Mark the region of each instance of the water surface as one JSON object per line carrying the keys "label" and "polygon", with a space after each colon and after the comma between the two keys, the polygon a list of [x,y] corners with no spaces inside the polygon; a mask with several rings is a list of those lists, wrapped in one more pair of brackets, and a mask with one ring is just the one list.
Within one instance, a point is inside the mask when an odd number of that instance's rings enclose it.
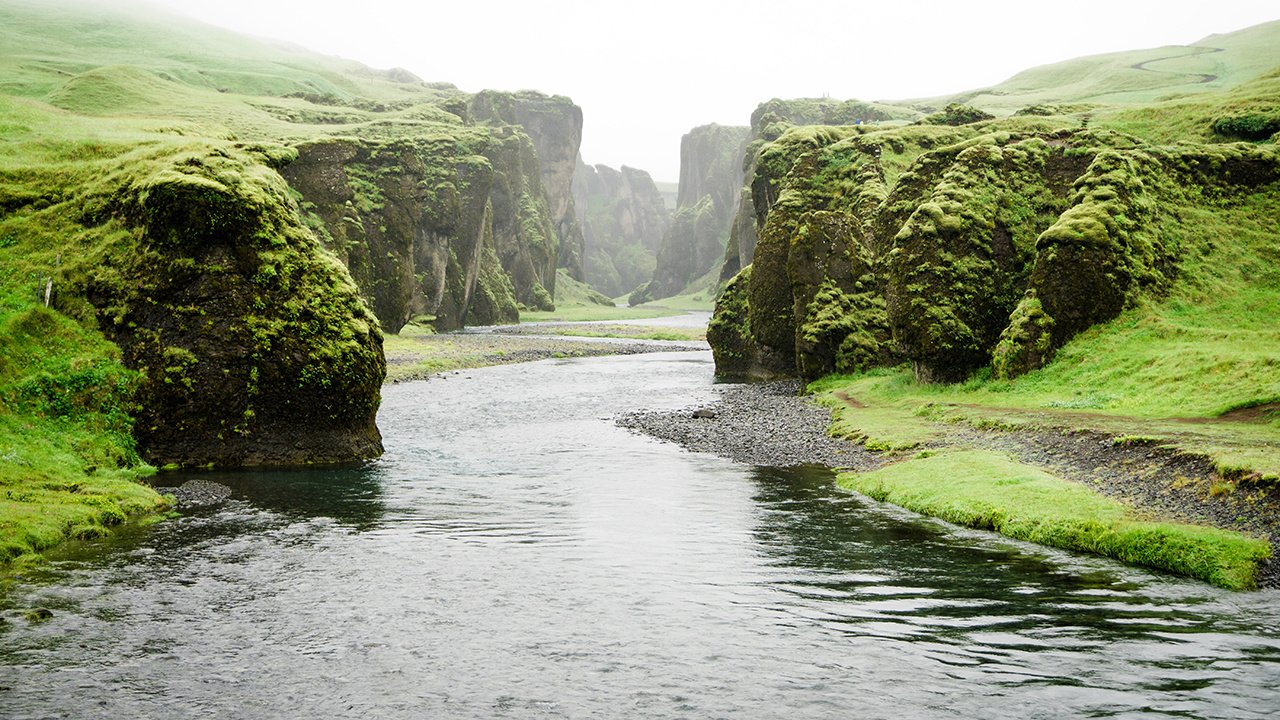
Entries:
{"label": "water surface", "polygon": [[[386,388],[380,421],[388,454],[375,464],[342,470],[211,475],[236,489],[230,504],[146,529],[134,529],[105,545],[70,549],[0,598],[0,717],[736,718],[1061,717],[1273,718],[1280,704],[1280,592],[1241,594],[948,526],[836,490],[828,470],[756,468],[689,452],[616,428],[611,418],[630,409],[700,406],[714,397],[709,352],[555,361],[491,368]],[[33,606],[53,610],[53,619],[32,625],[21,614]]]}

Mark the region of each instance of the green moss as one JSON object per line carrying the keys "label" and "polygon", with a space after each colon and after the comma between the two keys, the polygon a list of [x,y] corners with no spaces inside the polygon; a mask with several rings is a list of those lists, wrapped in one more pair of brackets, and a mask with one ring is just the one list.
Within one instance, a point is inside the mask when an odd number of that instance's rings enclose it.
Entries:
{"label": "green moss", "polygon": [[1027,295],[1020,301],[993,352],[992,368],[996,378],[1009,379],[1041,367],[1048,361],[1054,348],[1052,341],[1053,319],[1046,313],[1032,290],[1028,290]]}
{"label": "green moss", "polygon": [[970,105],[955,103],[948,103],[942,111],[927,116],[919,121],[926,124],[955,126],[964,125],[995,119],[993,115]]}
{"label": "green moss", "polygon": [[827,280],[821,287],[808,306],[805,320],[799,327],[799,345],[802,350],[801,370],[804,377],[814,378],[833,372],[848,373],[866,370],[884,363],[889,339],[887,318],[882,295],[874,289],[855,293],[845,293],[833,281]]}
{"label": "green moss", "polygon": [[753,369],[756,350],[749,324],[749,288],[753,268],[750,264],[729,281],[716,303],[713,315],[707,326],[707,338],[712,347],[717,375],[730,376],[749,374]]}
{"label": "green moss", "polygon": [[893,248],[887,255],[887,308],[896,344],[914,363],[918,377],[927,381],[956,381],[986,363],[1026,284],[1037,236],[1064,204],[1046,181],[1050,162],[1059,153],[1038,137],[1019,141],[1018,136],[991,134],[963,144],[961,149],[948,148],[940,151],[942,157],[955,153],[926,199],[919,203],[893,238]]}
{"label": "green moss", "polygon": [[967,450],[900,462],[872,473],[840,475],[840,484],[873,497],[964,526],[993,530],[1014,538],[1065,549],[1097,553],[1129,563],[1197,578],[1231,589],[1248,589],[1255,586],[1259,563],[1272,556],[1268,543],[1237,533],[1205,527],[1142,520],[1125,506],[1077,484],[1066,482],[1038,469],[1015,462],[1000,454]]}

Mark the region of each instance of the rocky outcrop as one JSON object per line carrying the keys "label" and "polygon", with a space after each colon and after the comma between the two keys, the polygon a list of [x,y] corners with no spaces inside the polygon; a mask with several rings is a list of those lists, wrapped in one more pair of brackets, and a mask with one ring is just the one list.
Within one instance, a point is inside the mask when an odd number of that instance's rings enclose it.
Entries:
{"label": "rocky outcrop", "polygon": [[681,139],[681,171],[677,208],[658,254],[652,280],[633,295],[633,304],[678,294],[692,282],[714,268],[723,256],[739,188],[742,184],[740,162],[749,128],[712,125],[695,128]]}
{"label": "rocky outcrop", "polygon": [[652,277],[655,266],[655,257],[672,217],[648,172],[624,166],[619,170],[603,165],[590,166],[581,164],[574,176],[574,197],[585,239],[584,274],[587,283],[611,298],[629,292]]}
{"label": "rocky outcrop", "polygon": [[526,307],[542,310],[555,309],[552,298],[555,288],[558,242],[553,219],[542,183],[538,153],[529,137],[518,127],[507,126],[491,129],[488,143],[482,151],[493,167],[494,178],[490,196],[493,246],[500,264],[511,280],[516,300]]}
{"label": "rocky outcrop", "polygon": [[763,218],[776,196],[776,185],[790,168],[789,164],[782,163],[761,172],[759,153],[793,126],[863,126],[890,120],[911,118],[919,114],[905,108],[886,106],[854,100],[812,99],[796,99],[784,100],[775,98],[758,106],[752,114],[749,137],[741,160],[745,185],[738,186],[734,215],[720,275],[721,281],[726,281],[739,271],[752,263]]}
{"label": "rocky outcrop", "polygon": [[1043,366],[1073,335],[1116,316],[1140,295],[1166,287],[1176,275],[1180,257],[1200,251],[1177,239],[1178,208],[1202,205],[1201,197],[1229,198],[1280,176],[1280,160],[1267,151],[1243,146],[1157,148],[1120,134],[1082,130],[1074,119],[1030,124],[997,121],[959,126],[924,124],[895,129],[792,127],[756,151],[751,185],[759,237],[752,264],[737,276],[719,303],[709,334],[721,373],[761,376],[798,373],[807,378],[910,361],[920,382],[956,381],[989,364],[998,377],[1009,377]]}
{"label": "rocky outcrop", "polygon": [[247,466],[316,464],[374,457],[383,451],[375,420],[385,368],[377,324],[343,267],[322,249],[302,222],[286,183],[260,157],[231,147],[192,149],[188,145],[141,174],[97,186],[104,196],[75,198],[66,209],[66,217],[78,217],[86,237],[117,237],[98,252],[68,259],[60,273],[58,308],[74,316],[94,314],[97,326],[120,347],[125,364],[141,373],[134,430],[141,451],[152,464]]}
{"label": "rocky outcrop", "polygon": [[[396,333],[414,316],[430,316],[441,329],[461,328],[473,303],[491,307],[494,321],[514,321],[516,310],[509,286],[477,282],[481,275],[492,280],[493,268],[481,270],[485,260],[496,261],[495,251],[484,252],[485,241],[493,243],[493,194],[503,198],[503,210],[510,214],[509,177],[497,178],[493,164],[482,152],[504,159],[501,142],[495,142],[488,131],[460,128],[431,139],[382,141],[353,139],[324,139],[297,146],[298,158],[281,171],[292,188],[301,195],[305,217],[330,250],[343,261],[386,332]],[[487,296],[477,303],[476,290]]]}
{"label": "rocky outcrop", "polygon": [[[514,92],[482,91],[471,98],[467,112],[472,121],[483,124],[518,126],[532,139],[539,162],[541,181],[558,245],[557,266],[564,268],[576,279],[583,279],[584,238],[575,209],[572,188],[573,178],[578,162],[583,123],[582,110],[568,98],[529,91]],[[548,291],[554,292],[554,271],[550,277],[540,278]]]}

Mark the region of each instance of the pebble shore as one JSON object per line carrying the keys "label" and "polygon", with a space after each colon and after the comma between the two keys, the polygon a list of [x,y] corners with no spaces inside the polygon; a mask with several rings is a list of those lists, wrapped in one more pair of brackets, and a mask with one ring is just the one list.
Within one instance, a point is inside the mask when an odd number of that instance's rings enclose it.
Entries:
{"label": "pebble shore", "polygon": [[779,467],[814,465],[863,470],[872,469],[880,464],[881,458],[860,446],[826,435],[831,413],[799,395],[800,381],[788,380],[772,382],[721,386],[719,401],[708,407],[693,407],[673,412],[633,412],[619,417],[616,422],[620,426],[678,444],[692,451],[711,453],[749,464]]}
{"label": "pebble shore", "polygon": [[[1004,452],[1029,465],[1039,466],[1062,478],[1086,484],[1101,494],[1116,498],[1150,516],[1225,528],[1267,538],[1274,548],[1280,548],[1280,487],[1244,488],[1225,494],[1211,490],[1218,481],[1212,463],[1205,458],[1165,448],[1114,443],[1110,435],[1090,432],[1065,433],[1055,429],[1006,431],[978,430],[961,425],[952,427],[936,447],[984,449]],[[722,387],[719,400],[711,405],[666,412],[635,412],[618,417],[618,425],[691,449],[755,465],[781,467],[810,464],[863,471],[872,470],[897,458],[892,455],[870,452],[856,444],[826,436],[829,412],[799,395],[800,383],[793,380]],[[1274,559],[1260,566],[1259,587],[1280,589],[1280,563]]]}

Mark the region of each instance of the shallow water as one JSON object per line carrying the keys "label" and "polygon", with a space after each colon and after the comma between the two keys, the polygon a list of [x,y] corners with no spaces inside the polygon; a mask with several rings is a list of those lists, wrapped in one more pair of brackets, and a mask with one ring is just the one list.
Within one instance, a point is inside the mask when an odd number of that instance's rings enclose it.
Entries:
{"label": "shallow water", "polygon": [[[714,395],[709,352],[555,361],[484,369],[386,388],[381,417],[388,454],[375,464],[343,470],[203,475],[236,489],[229,505],[122,535],[104,546],[73,548],[0,598],[0,717],[741,718],[954,717],[1270,717],[1280,710],[1280,592],[1241,594],[958,529],[838,491],[828,471],[755,468],[681,450],[616,428],[610,418],[631,409],[700,406]],[[48,622],[30,624],[22,612],[38,606],[54,611]]]}

